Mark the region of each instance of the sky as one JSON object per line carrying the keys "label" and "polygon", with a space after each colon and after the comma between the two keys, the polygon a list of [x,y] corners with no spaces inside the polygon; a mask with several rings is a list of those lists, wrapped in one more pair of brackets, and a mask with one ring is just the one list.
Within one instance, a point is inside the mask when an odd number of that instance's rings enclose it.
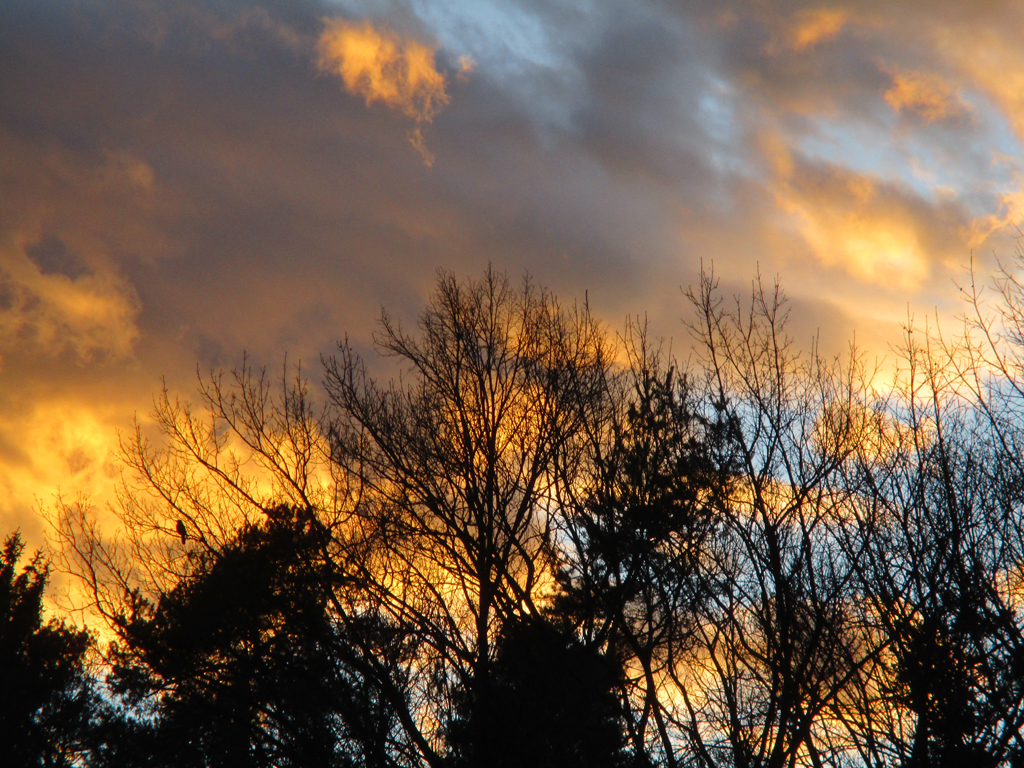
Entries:
{"label": "sky", "polygon": [[119,480],[118,440],[147,416],[164,382],[172,394],[189,398],[199,372],[236,367],[244,354],[276,371],[286,355],[317,379],[320,358],[346,336],[367,352],[382,308],[413,324],[442,269],[470,279],[491,265],[518,280],[527,273],[567,302],[584,299],[613,332],[630,316],[646,315],[654,331],[685,352],[686,287],[712,267],[725,295],[748,291],[754,276],[780,281],[791,301],[793,333],[799,344],[819,333],[824,350],[842,350],[850,339],[884,357],[910,315],[954,324],[971,258],[982,276],[1015,256],[1024,215],[1024,3],[948,0],[813,2],[706,0],[273,0],[262,2],[167,0],[3,0],[0,4],[0,534],[19,529],[32,547],[43,543],[55,497],[107,505]]}

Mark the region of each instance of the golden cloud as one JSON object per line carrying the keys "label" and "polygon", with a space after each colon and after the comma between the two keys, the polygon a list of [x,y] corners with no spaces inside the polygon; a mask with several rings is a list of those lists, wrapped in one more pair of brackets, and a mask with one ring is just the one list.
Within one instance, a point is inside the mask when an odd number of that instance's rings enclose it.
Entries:
{"label": "golden cloud", "polygon": [[10,202],[0,222],[0,354],[14,352],[31,357],[65,356],[79,362],[131,358],[138,336],[137,321],[141,308],[137,292],[124,276],[118,262],[127,255],[150,259],[170,252],[166,239],[151,225],[160,196],[154,170],[140,158],[127,151],[107,151],[96,159],[51,146],[44,147],[0,129],[0,195]]}
{"label": "golden cloud", "polygon": [[928,122],[933,122],[965,116],[970,112],[968,105],[963,102],[959,94],[938,75],[930,73],[891,71],[892,85],[884,94],[885,100],[896,113],[905,112],[915,114]]}
{"label": "golden cloud", "polygon": [[935,264],[954,264],[962,255],[972,222],[952,199],[932,203],[874,177],[837,167],[793,166],[790,174],[785,174],[786,164],[776,160],[775,169],[779,174],[773,187],[776,205],[819,263],[842,270],[863,282],[907,292],[917,291],[929,276]]}
{"label": "golden cloud", "polygon": [[136,320],[141,308],[135,292],[111,270],[86,271],[74,277],[58,272],[46,273],[27,255],[33,244],[19,238],[5,246],[0,243],[0,350],[18,349],[32,353],[53,356],[68,354],[83,362],[95,359],[120,359],[131,356],[138,335]]}
{"label": "golden cloud", "polygon": [[[117,460],[118,440],[115,427],[124,424],[119,407],[93,402],[82,402],[66,399],[42,400],[38,396],[30,400],[30,407],[0,412],[0,530],[5,534],[19,529],[30,549],[44,548],[52,533],[47,530],[47,518],[51,521],[58,495],[64,501],[89,503],[96,510],[98,521],[108,530],[117,523],[108,510],[108,504],[115,502],[121,469]],[[46,610],[64,613],[63,593],[75,586],[63,574],[53,573],[46,597]],[[17,445],[19,456],[13,457],[2,447]]]}
{"label": "golden cloud", "polygon": [[804,204],[803,200],[780,200],[780,205],[794,220],[800,233],[821,261],[829,266],[838,266],[863,281],[908,290],[916,290],[928,273],[928,259],[913,228],[907,222],[897,220],[881,221],[856,209],[820,208]]}
{"label": "golden cloud", "polygon": [[[423,145],[420,123],[429,122],[449,102],[444,75],[436,69],[433,50],[412,38],[403,38],[388,30],[378,31],[368,21],[357,25],[341,19],[329,19],[320,37],[318,47],[320,69],[340,77],[348,93],[365,98],[368,106],[378,101],[414,120],[417,127],[410,133],[410,140],[429,165],[433,160]],[[471,60],[462,60],[463,75],[472,68]]]}
{"label": "golden cloud", "polygon": [[1019,42],[1019,36],[1010,32],[1013,27],[1006,28],[988,24],[962,25],[953,30],[944,28],[937,31],[933,41],[937,52],[959,70],[970,82],[972,87],[979,89],[993,99],[1013,126],[1019,140],[1024,140],[1024,52]]}
{"label": "golden cloud", "polygon": [[[1000,205],[998,211],[992,214],[975,219],[971,225],[967,243],[970,249],[978,249],[990,238],[996,235],[1007,233],[1018,234],[1024,218],[1024,186],[999,196]],[[1018,179],[1018,185],[1024,180]]]}
{"label": "golden cloud", "polygon": [[833,9],[824,8],[805,11],[798,14],[795,18],[795,23],[789,33],[789,47],[796,51],[801,51],[833,38],[837,36],[850,20],[849,14],[841,9]]}

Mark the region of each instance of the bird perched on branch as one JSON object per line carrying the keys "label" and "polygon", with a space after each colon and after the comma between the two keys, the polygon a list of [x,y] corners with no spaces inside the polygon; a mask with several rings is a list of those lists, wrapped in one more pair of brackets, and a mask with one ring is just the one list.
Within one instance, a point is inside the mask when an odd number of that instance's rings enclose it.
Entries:
{"label": "bird perched on branch", "polygon": [[179,519],[176,524],[176,530],[181,540],[182,544],[186,544],[187,534],[187,530],[185,525],[183,521]]}

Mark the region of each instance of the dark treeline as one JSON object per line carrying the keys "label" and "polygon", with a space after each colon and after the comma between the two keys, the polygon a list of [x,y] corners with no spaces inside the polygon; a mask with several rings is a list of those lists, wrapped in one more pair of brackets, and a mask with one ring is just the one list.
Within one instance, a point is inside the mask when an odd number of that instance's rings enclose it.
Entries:
{"label": "dark treeline", "polygon": [[58,508],[56,563],[74,575],[93,616],[103,620],[102,641],[39,615],[46,569],[40,560],[18,572],[19,543],[11,538],[0,571],[0,675],[4,675],[0,745],[25,765],[145,766],[720,767],[1024,766],[1024,317],[1024,289],[1004,273],[991,309],[975,301],[962,334],[949,341],[908,328],[894,374],[880,387],[855,352],[837,361],[797,352],[786,330],[785,301],[758,282],[745,300],[725,301],[708,275],[688,295],[695,357],[682,368],[635,323],[615,337],[582,306],[563,306],[544,290],[489,271],[477,282],[443,275],[415,330],[383,316],[376,343],[401,374],[381,384],[347,342],[323,364],[323,396],[317,398],[298,369],[276,380],[251,366],[201,379],[197,406],[160,394],[154,415],[162,439],[151,443],[140,426],[123,444],[125,483],[115,510],[122,527],[100,529],[86,504]]}

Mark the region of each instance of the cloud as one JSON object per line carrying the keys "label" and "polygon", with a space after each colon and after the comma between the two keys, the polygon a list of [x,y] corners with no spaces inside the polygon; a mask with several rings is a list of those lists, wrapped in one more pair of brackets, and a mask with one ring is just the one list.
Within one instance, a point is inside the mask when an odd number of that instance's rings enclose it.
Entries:
{"label": "cloud", "polygon": [[1024,141],[1024,55],[1017,36],[1009,30],[1020,30],[1021,18],[1018,10],[1018,18],[1010,23],[998,19],[966,20],[954,29],[944,28],[933,30],[930,41],[941,58],[959,71],[970,84],[993,100],[1002,111],[1020,140]]}
{"label": "cloud", "polygon": [[821,265],[841,270],[862,282],[907,295],[920,291],[936,265],[954,266],[970,235],[971,220],[962,205],[953,200],[928,201],[899,184],[888,183],[872,175],[858,173],[842,167],[790,158],[787,165],[780,164],[780,177],[773,185],[775,204]]}
{"label": "cloud", "polygon": [[[1005,13],[975,7],[950,21],[951,3],[816,2],[689,4],[507,0],[483,3],[289,0],[254,7],[243,0],[63,4],[13,0],[0,4],[0,59],[9,65],[0,81],[0,321],[7,369],[0,390],[0,479],[22,520],[58,486],[106,501],[108,448],[96,441],[145,411],[162,374],[177,393],[190,394],[195,367],[230,366],[244,348],[273,368],[283,352],[314,362],[344,334],[367,346],[381,304],[413,324],[439,266],[472,276],[490,261],[516,276],[528,269],[567,301],[587,295],[614,329],[626,313],[648,312],[657,330],[685,344],[680,293],[704,258],[739,290],[758,264],[808,307],[794,320],[798,335],[820,326],[838,348],[873,319],[880,350],[907,305],[934,307],[973,248],[988,255],[1024,212],[1010,164],[991,166],[992,149],[1021,159],[1017,143],[996,140],[1000,110],[1021,126],[1024,61]],[[446,160],[428,175],[410,161],[409,141],[429,160],[426,143]],[[970,108],[970,119],[928,119],[957,111]],[[375,22],[323,20],[332,13]]]}
{"label": "cloud", "polygon": [[[112,522],[103,502],[114,500],[120,476],[117,429],[125,426],[120,408],[101,402],[93,391],[91,398],[67,397],[67,393],[28,391],[16,392],[5,392],[1,400],[16,394],[26,398],[19,408],[0,408],[0,534],[5,535],[16,529],[20,530],[29,547],[40,548],[53,533],[47,530],[46,515],[52,509],[58,495],[68,502],[92,498],[103,523]],[[57,573],[47,597],[52,598],[66,581]],[[59,399],[49,400],[46,395],[57,395]]]}
{"label": "cloud", "polygon": [[970,108],[961,98],[959,94],[937,74],[922,72],[912,72],[895,70],[891,72],[893,85],[884,93],[885,100],[896,113],[905,112],[914,114],[929,122],[934,122],[962,117],[969,114]]}
{"label": "cloud", "polygon": [[[433,50],[412,38],[403,38],[389,30],[377,31],[368,20],[358,25],[342,19],[328,19],[318,45],[320,68],[341,78],[347,92],[365,98],[368,106],[378,101],[414,120],[417,125],[410,134],[410,140],[429,166],[434,161],[424,145],[420,125],[429,122],[450,100],[446,88],[446,77],[436,69]],[[466,75],[472,68],[472,62],[464,57],[461,63],[461,74]]]}
{"label": "cloud", "polygon": [[851,19],[846,11],[836,8],[819,8],[802,11],[796,15],[793,25],[789,32],[789,47],[793,50],[799,52],[836,37]]}
{"label": "cloud", "polygon": [[147,225],[156,184],[153,168],[128,151],[102,151],[95,154],[54,147],[4,131],[0,125],[0,193],[9,203],[0,215],[0,356],[59,357],[80,364],[121,360],[132,357],[139,334],[137,322],[142,306],[137,292],[124,275],[118,258],[129,253],[159,253],[164,240]]}
{"label": "cloud", "polygon": [[968,242],[968,246],[972,249],[979,248],[995,235],[1003,234],[1018,235],[1024,225],[1024,187],[1023,180],[1018,179],[1019,188],[1000,195],[1000,203],[998,211],[988,215],[977,218],[971,224]]}
{"label": "cloud", "polygon": [[[72,278],[62,272],[46,273],[28,254],[34,249],[24,242],[16,242],[6,248],[0,245],[0,350],[25,349],[51,356],[69,355],[80,362],[125,358],[131,355],[138,336],[135,321],[141,308],[133,289],[115,274],[85,272]],[[61,240],[35,243],[35,253],[47,253],[47,249],[64,248]]]}

